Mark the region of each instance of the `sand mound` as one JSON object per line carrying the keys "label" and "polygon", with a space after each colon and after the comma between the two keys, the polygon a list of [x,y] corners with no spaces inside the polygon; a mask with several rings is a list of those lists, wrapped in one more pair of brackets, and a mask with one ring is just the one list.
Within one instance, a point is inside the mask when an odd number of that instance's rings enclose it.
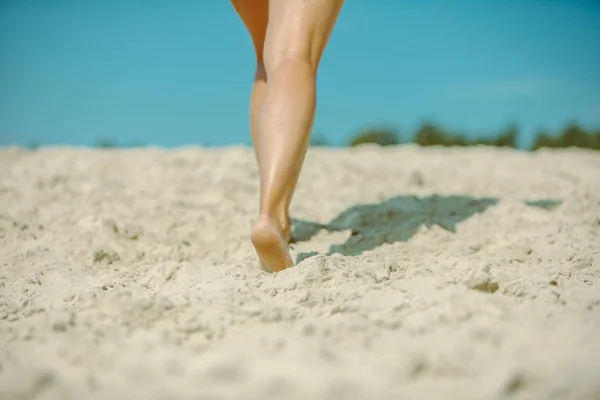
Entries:
{"label": "sand mound", "polygon": [[257,205],[258,176],[251,149],[105,150],[51,148],[32,152],[16,149],[0,150],[0,397],[4,399],[390,399],[394,398],[519,399],[598,399],[600,389],[600,153],[578,150],[527,152],[490,148],[444,149],[407,146],[395,148],[311,149],[293,204],[296,267],[274,275],[261,272],[247,236]]}

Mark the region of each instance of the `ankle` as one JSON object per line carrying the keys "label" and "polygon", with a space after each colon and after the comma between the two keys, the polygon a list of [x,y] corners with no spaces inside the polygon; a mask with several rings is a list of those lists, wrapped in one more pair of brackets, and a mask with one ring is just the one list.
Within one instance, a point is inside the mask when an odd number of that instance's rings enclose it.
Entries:
{"label": "ankle", "polygon": [[291,227],[291,223],[290,218],[288,213],[283,212],[275,212],[271,210],[267,211],[268,210],[262,210],[259,214],[257,221],[268,221],[275,225],[284,233],[289,231]]}
{"label": "ankle", "polygon": [[275,225],[279,228],[281,228],[281,222],[279,218],[275,217],[276,214],[264,212],[261,212],[258,217],[256,221],[257,222],[269,222]]}
{"label": "ankle", "polygon": [[291,221],[290,217],[288,213],[284,213],[286,214],[280,215],[280,219],[282,226],[283,229],[286,230],[290,229],[291,225]]}

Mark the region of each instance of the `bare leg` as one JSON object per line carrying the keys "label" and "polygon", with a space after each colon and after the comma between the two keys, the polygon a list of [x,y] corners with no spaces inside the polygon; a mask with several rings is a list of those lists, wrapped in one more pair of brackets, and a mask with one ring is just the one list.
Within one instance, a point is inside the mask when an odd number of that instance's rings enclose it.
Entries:
{"label": "bare leg", "polygon": [[276,271],[293,266],[293,261],[289,254],[285,229],[281,216],[287,216],[289,207],[303,164],[314,119],[316,103],[316,74],[321,57],[344,0],[269,0],[269,20],[264,50],[264,62],[268,83],[258,122],[259,141],[258,148],[261,189],[259,218],[252,227],[251,239],[264,266],[267,270]]}
{"label": "bare leg", "polygon": [[[258,130],[259,118],[267,86],[267,77],[263,57],[263,53],[268,21],[269,20],[268,11],[269,4],[268,0],[231,0],[231,2],[250,34],[254,45],[256,56],[256,69],[250,99],[250,129],[256,158],[260,167],[260,156],[259,152],[260,142],[260,136]],[[291,239],[291,227],[289,214],[285,211],[278,216],[283,229],[285,239],[288,243]]]}
{"label": "bare leg", "polygon": [[245,25],[251,36],[256,55],[256,69],[251,93],[250,104],[250,129],[257,161],[260,163],[258,151],[259,136],[258,133],[258,119],[264,96],[267,84],[267,79],[263,61],[263,52],[268,20],[268,0],[230,0],[233,6]]}

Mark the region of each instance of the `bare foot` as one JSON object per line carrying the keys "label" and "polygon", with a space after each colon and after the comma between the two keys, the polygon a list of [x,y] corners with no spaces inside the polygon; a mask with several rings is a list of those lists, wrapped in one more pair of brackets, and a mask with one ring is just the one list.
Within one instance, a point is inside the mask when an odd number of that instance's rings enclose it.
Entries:
{"label": "bare foot", "polygon": [[272,220],[267,217],[260,217],[253,225],[251,233],[251,239],[263,267],[266,270],[272,272],[280,271],[293,266],[293,261],[289,253],[288,246],[288,241],[285,237],[280,227]]}

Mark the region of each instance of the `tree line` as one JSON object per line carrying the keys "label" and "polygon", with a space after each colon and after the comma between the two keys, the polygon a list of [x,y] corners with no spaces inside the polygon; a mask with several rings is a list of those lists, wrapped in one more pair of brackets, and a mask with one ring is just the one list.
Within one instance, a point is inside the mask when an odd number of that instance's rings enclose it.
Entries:
{"label": "tree line", "polygon": [[[479,145],[518,148],[519,128],[515,125],[511,125],[501,130],[493,137],[477,138],[470,139],[465,133],[447,131],[438,125],[430,122],[425,122],[408,138],[401,136],[396,129],[383,127],[373,127],[364,129],[349,137],[343,145],[352,147],[364,144],[374,144],[385,146],[413,143],[423,146],[475,146]],[[574,122],[557,132],[547,132],[541,131],[536,134],[531,150],[535,150],[543,148],[564,148],[573,147],[600,150],[600,129],[586,129]],[[143,143],[120,144],[109,138],[103,138],[91,146],[97,148],[111,148],[144,147]],[[313,135],[310,146],[333,146],[321,135]],[[34,149],[38,147],[38,143],[31,143],[27,148]]]}
{"label": "tree line", "polygon": [[[346,144],[351,147],[369,143],[384,146],[396,145],[406,143],[415,143],[421,146],[474,146],[481,145],[518,148],[519,128],[515,125],[511,125],[502,130],[496,135],[492,137],[470,139],[464,133],[450,132],[431,122],[426,122],[416,130],[410,139],[402,138],[395,129],[387,128],[367,128],[350,137]],[[537,132],[531,150],[536,150],[542,148],[562,148],[575,147],[600,150],[600,129],[588,130],[575,123],[571,123],[559,132]],[[319,136],[315,136],[310,145],[317,146],[328,146],[327,142]]]}

